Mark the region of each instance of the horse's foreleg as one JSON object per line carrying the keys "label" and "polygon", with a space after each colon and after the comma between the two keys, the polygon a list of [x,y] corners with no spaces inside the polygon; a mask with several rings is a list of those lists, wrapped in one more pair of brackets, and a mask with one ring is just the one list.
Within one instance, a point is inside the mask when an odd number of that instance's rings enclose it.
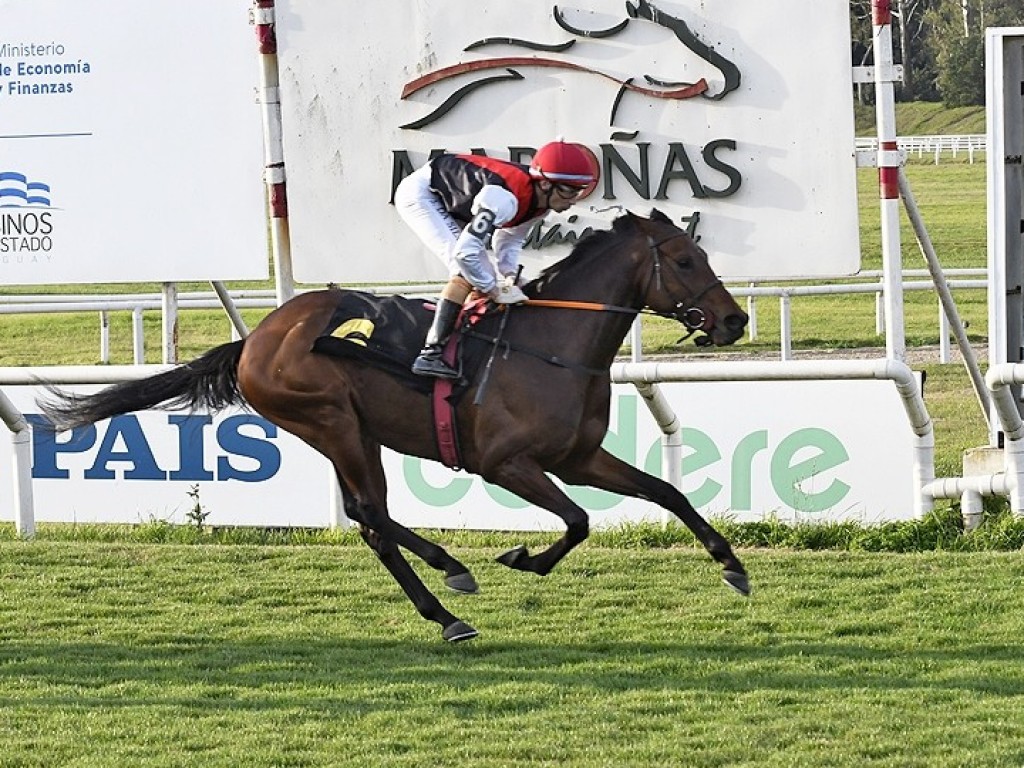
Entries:
{"label": "horse's foreleg", "polygon": [[563,557],[589,535],[589,521],[586,512],[561,491],[547,476],[539,466],[525,460],[510,459],[502,463],[499,468],[487,475],[486,479],[518,495],[527,501],[551,512],[561,518],[566,524],[566,533],[549,548],[532,556],[524,546],[517,547],[496,558],[499,562],[509,567],[544,575],[550,572]]}
{"label": "horse's foreleg", "polygon": [[451,614],[422,582],[394,543],[384,539],[376,532],[360,525],[360,534],[401,587],[423,618],[440,624],[443,628],[442,635],[445,640],[454,642],[471,639],[479,633],[470,625]]}
{"label": "horse's foreleg", "polygon": [[677,489],[670,484],[644,472],[600,449],[585,462],[560,470],[556,474],[566,482],[575,485],[586,485],[622,495],[646,499],[672,512],[690,529],[715,560],[724,567],[723,581],[745,597],[750,593],[749,581],[745,569],[724,537],[697,512],[687,498]]}

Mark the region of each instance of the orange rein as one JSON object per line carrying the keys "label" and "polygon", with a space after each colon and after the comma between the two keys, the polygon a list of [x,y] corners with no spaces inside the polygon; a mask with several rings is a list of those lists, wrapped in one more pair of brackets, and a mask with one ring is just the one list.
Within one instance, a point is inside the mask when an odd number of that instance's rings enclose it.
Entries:
{"label": "orange rein", "polygon": [[601,311],[614,311],[637,314],[638,310],[630,309],[602,303],[560,300],[534,299],[529,299],[523,304],[530,306],[573,309]]}

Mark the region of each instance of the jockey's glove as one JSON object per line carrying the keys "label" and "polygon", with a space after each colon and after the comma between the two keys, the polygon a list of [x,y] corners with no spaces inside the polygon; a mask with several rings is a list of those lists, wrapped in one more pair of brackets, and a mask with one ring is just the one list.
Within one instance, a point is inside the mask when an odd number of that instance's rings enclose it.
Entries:
{"label": "jockey's glove", "polygon": [[490,298],[498,304],[517,304],[528,300],[529,297],[516,285],[503,281],[494,288],[489,294]]}

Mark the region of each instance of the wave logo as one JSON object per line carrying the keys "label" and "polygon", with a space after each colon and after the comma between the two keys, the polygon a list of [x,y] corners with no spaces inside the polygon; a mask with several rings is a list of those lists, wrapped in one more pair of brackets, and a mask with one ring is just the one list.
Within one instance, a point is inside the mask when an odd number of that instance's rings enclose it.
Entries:
{"label": "wave logo", "polygon": [[[708,82],[703,76],[692,82],[670,80],[643,74],[644,84],[637,83],[633,77],[623,79],[574,61],[535,54],[565,54],[573,50],[578,40],[572,39],[556,43],[546,43],[507,37],[488,37],[471,43],[464,48],[465,53],[495,46],[510,46],[535,52],[528,56],[501,56],[450,65],[427,73],[405,84],[400,97],[404,100],[437,83],[463,75],[503,69],[504,73],[482,77],[456,90],[441,104],[423,117],[399,127],[416,131],[434,122],[449,112],[474,91],[499,82],[525,79],[519,70],[523,68],[552,68],[586,73],[617,82],[619,89],[611,108],[609,124],[613,125],[618,107],[625,93],[632,92],[652,98],[678,101],[697,97],[720,100],[739,87],[741,76],[737,66],[701,40],[684,20],[664,13],[646,0],[626,3],[627,18],[608,28],[595,30],[583,29],[571,24],[558,6],[553,7],[553,19],[561,30],[585,41],[591,41],[613,37],[624,31],[631,22],[648,23],[667,29],[676,41],[720,73],[723,83],[713,94]],[[638,134],[617,132],[611,138],[630,140]]]}
{"label": "wave logo", "polygon": [[30,181],[28,176],[21,173],[10,171],[0,171],[0,208],[11,208],[38,207],[47,208],[51,207],[51,189],[49,184],[37,181]]}

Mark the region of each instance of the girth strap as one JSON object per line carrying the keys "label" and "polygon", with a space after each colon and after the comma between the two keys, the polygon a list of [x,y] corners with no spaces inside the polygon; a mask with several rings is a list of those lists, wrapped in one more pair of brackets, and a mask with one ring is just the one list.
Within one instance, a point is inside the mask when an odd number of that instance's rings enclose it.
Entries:
{"label": "girth strap", "polygon": [[[458,443],[454,406],[449,399],[452,394],[456,380],[444,378],[436,378],[432,394],[432,407],[438,448],[442,462],[449,468],[457,470],[462,469],[461,454]],[[445,347],[442,356],[443,361],[453,368],[459,369],[457,349],[459,341],[459,333],[452,333]]]}
{"label": "girth strap", "polygon": [[463,331],[463,335],[483,341],[505,351],[506,356],[510,351],[529,355],[552,365],[582,372],[592,375],[604,375],[608,373],[607,369],[594,368],[571,361],[525,346],[511,343],[495,336],[489,336],[473,330]]}

